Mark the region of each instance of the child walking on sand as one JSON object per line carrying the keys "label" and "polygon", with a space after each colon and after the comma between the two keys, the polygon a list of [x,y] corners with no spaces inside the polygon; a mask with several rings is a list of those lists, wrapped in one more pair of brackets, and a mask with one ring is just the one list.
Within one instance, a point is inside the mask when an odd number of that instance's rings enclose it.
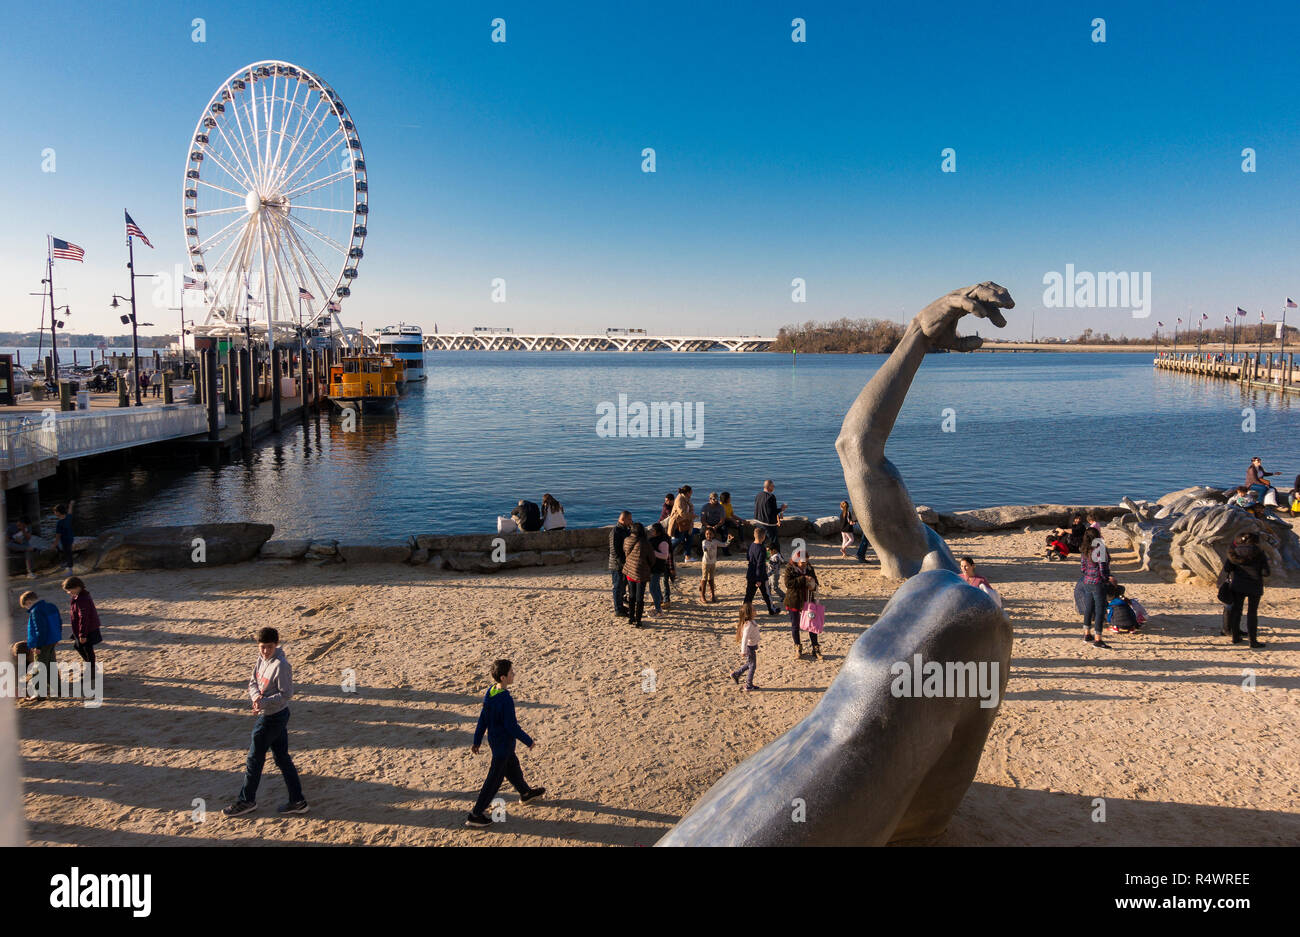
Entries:
{"label": "child walking on sand", "polygon": [[12,644],[11,653],[16,657],[24,658],[24,672],[30,671],[34,659],[43,668],[40,677],[30,676],[39,690],[28,698],[39,700],[50,696],[53,683],[57,679],[55,668],[55,649],[62,636],[62,619],[57,607],[47,601],[40,599],[36,592],[28,590],[19,597],[19,605],[28,612],[26,640]]}
{"label": "child walking on sand", "polygon": [[762,526],[755,526],[753,535],[755,540],[748,547],[747,558],[745,604],[752,603],[756,590],[760,591],[767,607],[768,615],[778,615],[772,604],[767,581],[767,550],[765,545],[766,531]]}
{"label": "child walking on sand", "polygon": [[293,692],[292,669],[279,643],[279,634],[275,628],[263,627],[257,632],[258,654],[248,685],[253,714],[258,717],[253,729],[246,761],[244,782],[237,800],[222,810],[225,816],[234,818],[256,810],[256,798],[268,748],[288,787],[289,800],[276,811],[282,814],[304,814],[308,812],[308,803],[304,798],[298,772],[289,753],[287,727],[290,714],[288,706]]}
{"label": "child walking on sand", "polygon": [[74,576],[64,580],[62,587],[70,599],[70,621],[75,650],[85,662],[93,667],[95,663],[94,646],[102,642],[101,625],[94,602],[81,579]]}
{"label": "child walking on sand", "polygon": [[521,741],[531,750],[535,745],[534,741],[520,726],[516,718],[513,699],[508,689],[514,680],[512,661],[498,658],[492,665],[491,673],[494,683],[485,693],[481,712],[473,738],[471,753],[478,754],[485,731],[491,752],[491,763],[477,800],[465,823],[467,827],[480,828],[490,827],[492,820],[484,813],[498,793],[503,780],[509,780],[519,793],[521,804],[526,804],[546,793],[544,787],[530,788],[525,781],[515,749],[516,740]]}
{"label": "child walking on sand", "polygon": [[[701,547],[702,554],[700,592],[702,602],[710,601],[716,603],[715,575],[718,549],[721,545],[714,527],[706,527]],[[712,597],[708,599],[705,598],[706,587]]]}
{"label": "child walking on sand", "polygon": [[729,673],[734,682],[738,684],[741,676],[747,674],[746,684],[743,690],[747,692],[758,688],[753,682],[756,671],[756,656],[759,644],[759,627],[756,621],[752,603],[746,602],[741,605],[737,630],[737,639],[741,646],[744,657],[744,664]]}

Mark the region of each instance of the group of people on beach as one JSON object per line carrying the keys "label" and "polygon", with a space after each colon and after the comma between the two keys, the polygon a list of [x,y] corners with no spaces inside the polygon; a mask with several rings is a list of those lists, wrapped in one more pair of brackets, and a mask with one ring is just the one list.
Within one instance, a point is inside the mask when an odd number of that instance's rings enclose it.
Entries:
{"label": "group of people on beach", "polygon": [[[780,527],[787,505],[776,500],[774,480],[766,479],[755,498],[753,517],[744,523],[736,514],[729,491],[712,492],[697,513],[690,484],[665,495],[658,519],[648,525],[634,520],[631,511],[622,510],[610,531],[608,559],[614,620],[627,619],[633,627],[643,628],[647,593],[655,616],[671,609],[679,564],[700,563],[698,593],[702,604],[717,603],[716,569],[719,555],[730,556],[744,548],[746,584],[738,615],[736,635],[744,657],[741,667],[730,673],[735,682],[746,676],[745,690],[754,690],[759,629],[755,619],[755,598],[760,596],[769,616],[788,615],[796,659],[804,659],[804,634],[808,637],[809,661],[821,658],[820,634],[824,631],[824,610],[816,600],[820,580],[804,546],[796,547],[787,560],[782,551]],[[841,502],[842,547],[852,546],[854,520],[846,502]],[[742,545],[745,527],[751,527],[750,541]],[[858,558],[865,560],[865,539]]]}

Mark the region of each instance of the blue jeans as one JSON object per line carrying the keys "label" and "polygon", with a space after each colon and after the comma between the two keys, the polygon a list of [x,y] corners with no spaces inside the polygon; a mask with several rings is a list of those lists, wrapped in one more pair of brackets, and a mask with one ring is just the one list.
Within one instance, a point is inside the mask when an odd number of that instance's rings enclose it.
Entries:
{"label": "blue jeans", "polygon": [[1261,484],[1256,484],[1249,486],[1249,490],[1255,492],[1260,500],[1261,504],[1264,496],[1268,490],[1268,486]]}
{"label": "blue jeans", "polygon": [[1100,637],[1104,629],[1108,602],[1106,595],[1107,582],[1099,582],[1094,584],[1082,583],[1085,604],[1084,619],[1085,626],[1091,628]]}
{"label": "blue jeans", "polygon": [[610,570],[612,590],[615,614],[622,615],[627,613],[626,598],[628,582],[620,570]]}
{"label": "blue jeans", "polygon": [[870,545],[865,534],[861,527],[858,527],[859,541],[856,552],[856,557],[858,561],[865,562],[866,552]]}
{"label": "blue jeans", "polygon": [[742,675],[747,673],[746,686],[751,689],[754,687],[753,679],[756,673],[756,647],[747,645],[744,649],[745,663],[739,668],[731,672],[734,679],[738,679]]}
{"label": "blue jeans", "polygon": [[247,757],[244,784],[239,796],[240,800],[256,804],[256,797],[268,749],[285,780],[290,803],[304,800],[299,775],[288,751],[287,725],[289,718],[289,710],[285,709],[273,714],[259,716],[252,732],[251,741]]}
{"label": "blue jeans", "polygon": [[654,603],[655,610],[660,611],[663,603],[671,600],[671,587],[669,574],[666,570],[659,572],[652,572],[651,577],[648,583],[648,588]]}
{"label": "blue jeans", "polygon": [[671,540],[671,547],[675,552],[679,544],[683,549],[683,557],[688,558],[693,548],[698,554],[699,550],[699,540],[697,531],[691,530],[690,532],[674,536]]}

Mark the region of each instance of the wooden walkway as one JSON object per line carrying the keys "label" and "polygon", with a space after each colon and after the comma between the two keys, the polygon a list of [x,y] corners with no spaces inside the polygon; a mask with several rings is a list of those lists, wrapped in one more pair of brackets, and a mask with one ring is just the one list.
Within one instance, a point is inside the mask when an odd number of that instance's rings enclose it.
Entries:
{"label": "wooden walkway", "polygon": [[1154,366],[1159,369],[1209,376],[1232,381],[1245,386],[1300,394],[1300,371],[1295,367],[1295,353],[1239,353],[1234,356],[1203,352],[1199,353],[1162,353],[1155,359]]}

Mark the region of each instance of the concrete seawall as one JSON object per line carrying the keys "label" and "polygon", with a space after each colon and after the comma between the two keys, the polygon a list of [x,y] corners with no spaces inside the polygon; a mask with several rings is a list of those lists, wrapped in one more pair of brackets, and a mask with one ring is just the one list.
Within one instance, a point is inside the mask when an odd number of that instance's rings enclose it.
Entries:
{"label": "concrete seawall", "polygon": [[[194,569],[256,560],[284,565],[345,563],[351,565],[391,564],[424,565],[461,572],[492,573],[507,569],[606,561],[611,526],[506,534],[415,535],[399,541],[352,543],[335,540],[271,539],[275,530],[270,524],[230,523],[145,528],[77,540],[78,573],[114,569]],[[1119,505],[1079,506],[1051,505],[1018,505],[943,513],[922,505],[916,508],[921,520],[943,534],[982,532],[1067,524],[1073,512],[1094,512],[1103,522],[1127,512]],[[839,538],[837,515],[813,519],[794,515],[783,520],[780,534],[787,545],[794,538],[823,541]],[[57,560],[52,550],[38,551],[38,566],[44,567]],[[751,539],[751,524],[742,520],[741,543]]]}

